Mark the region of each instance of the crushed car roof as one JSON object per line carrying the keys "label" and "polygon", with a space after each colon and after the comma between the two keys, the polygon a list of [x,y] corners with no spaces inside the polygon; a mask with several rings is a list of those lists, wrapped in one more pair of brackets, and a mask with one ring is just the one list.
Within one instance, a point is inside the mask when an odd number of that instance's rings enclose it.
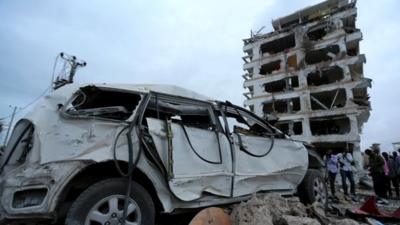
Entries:
{"label": "crushed car roof", "polygon": [[92,83],[87,84],[72,84],[64,86],[65,87],[60,88],[60,92],[62,92],[62,89],[74,89],[76,90],[88,86],[95,86],[101,88],[109,88],[125,90],[129,91],[144,92],[144,93],[153,92],[162,93],[172,95],[189,98],[205,101],[216,101],[211,98],[195,92],[175,85],[157,84],[116,84],[98,83],[100,84]]}

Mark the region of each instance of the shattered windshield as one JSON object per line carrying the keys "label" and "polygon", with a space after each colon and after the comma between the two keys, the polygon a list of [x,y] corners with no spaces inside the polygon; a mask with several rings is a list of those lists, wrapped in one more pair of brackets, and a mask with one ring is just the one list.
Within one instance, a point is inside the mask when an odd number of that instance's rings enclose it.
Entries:
{"label": "shattered windshield", "polygon": [[121,90],[104,89],[93,86],[88,86],[80,89],[76,94],[74,98],[68,106],[66,112],[68,114],[74,116],[88,116],[119,120],[127,120],[132,114],[141,100],[141,95]]}

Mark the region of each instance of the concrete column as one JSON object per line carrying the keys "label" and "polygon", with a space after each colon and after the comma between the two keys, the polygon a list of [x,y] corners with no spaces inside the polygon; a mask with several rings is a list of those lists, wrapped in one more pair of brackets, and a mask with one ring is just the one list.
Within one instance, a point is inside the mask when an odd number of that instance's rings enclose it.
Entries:
{"label": "concrete column", "polygon": [[352,79],[349,67],[348,65],[338,65],[343,69],[343,73],[344,77],[343,79],[344,81],[348,81],[352,80]]}
{"label": "concrete column", "polygon": [[260,46],[262,46],[258,43],[253,43],[253,47],[254,46],[252,50],[253,52],[253,61],[255,61],[255,66],[253,68],[253,78],[260,77],[259,72],[260,70],[259,61],[261,57],[260,50]]}
{"label": "concrete column", "polygon": [[309,118],[304,118],[304,120],[302,122],[303,129],[303,133],[302,136],[307,137],[311,137],[312,135],[310,125]]}
{"label": "concrete column", "polygon": [[255,43],[251,44],[253,45],[252,52],[253,50],[253,60],[258,59],[262,58],[261,57],[260,52],[260,48],[261,44],[259,43]]}
{"label": "concrete column", "polygon": [[359,142],[352,142],[351,145],[352,143],[354,147],[353,148],[353,157],[356,162],[356,168],[358,169],[362,169],[363,165],[363,158],[361,153],[360,144]]}
{"label": "concrete column", "polygon": [[261,119],[264,115],[263,108],[263,104],[261,103],[257,103],[259,104],[254,104],[254,110],[255,114],[261,117]]}
{"label": "concrete column", "polygon": [[303,28],[299,27],[296,27],[294,33],[295,31],[295,35],[296,47],[298,50],[297,49],[296,54],[298,69],[300,70],[305,67],[304,66],[305,62],[304,61],[305,55],[304,42],[304,38],[305,32]]}
{"label": "concrete column", "polygon": [[350,131],[349,135],[354,136],[352,137],[357,137],[358,141],[360,139],[358,123],[358,120],[356,115],[348,115],[348,117],[350,121]]}
{"label": "concrete column", "polygon": [[265,94],[264,92],[264,88],[263,84],[259,83],[255,84],[254,83],[253,89],[254,87],[253,91],[254,89],[254,95],[255,97],[258,96]]}
{"label": "concrete column", "polygon": [[359,179],[365,176],[366,176],[366,171],[363,170],[364,165],[363,164],[363,158],[362,153],[360,147],[360,143],[358,142],[352,142],[353,146],[354,144],[353,151],[353,158],[355,162],[355,165],[356,171],[354,171],[354,177],[356,184],[358,183]]}
{"label": "concrete column", "polygon": [[290,121],[288,125],[289,126],[289,130],[288,131],[289,135],[294,135],[294,130],[293,129],[294,125],[293,121]]}
{"label": "concrete column", "polygon": [[309,95],[309,91],[303,91],[300,95],[300,102],[301,108],[301,112],[307,112],[311,111],[311,103]]}
{"label": "concrete column", "polygon": [[296,48],[303,47],[304,33],[305,35],[304,31],[305,32],[303,28],[299,27],[295,27],[297,28],[294,28],[294,32],[296,45],[295,46]]}
{"label": "concrete column", "polygon": [[344,57],[347,53],[347,48],[346,44],[345,39],[343,36],[337,44],[339,46],[339,50],[340,50],[338,54],[338,56],[341,56],[343,54]]}
{"label": "concrete column", "polygon": [[305,88],[309,87],[308,86],[307,81],[307,72],[306,74],[305,70],[300,70],[300,72],[299,70],[297,74],[299,81],[299,87],[300,89]]}
{"label": "concrete column", "polygon": [[350,105],[354,104],[352,100],[350,99],[353,99],[353,94],[352,89],[348,88],[345,89],[346,95],[346,106],[350,106]]}

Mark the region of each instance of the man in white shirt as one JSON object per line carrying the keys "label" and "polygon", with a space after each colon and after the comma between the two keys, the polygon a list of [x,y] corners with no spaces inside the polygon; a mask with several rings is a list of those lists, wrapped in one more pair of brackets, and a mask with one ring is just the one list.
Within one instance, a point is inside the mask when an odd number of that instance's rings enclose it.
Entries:
{"label": "man in white shirt", "polygon": [[338,157],[340,168],[340,172],[342,180],[342,185],[345,197],[346,196],[348,196],[348,191],[346,179],[348,179],[350,183],[350,192],[353,197],[355,196],[355,185],[353,173],[352,168],[355,164],[354,160],[351,154],[347,148],[342,152],[344,153],[338,153]]}

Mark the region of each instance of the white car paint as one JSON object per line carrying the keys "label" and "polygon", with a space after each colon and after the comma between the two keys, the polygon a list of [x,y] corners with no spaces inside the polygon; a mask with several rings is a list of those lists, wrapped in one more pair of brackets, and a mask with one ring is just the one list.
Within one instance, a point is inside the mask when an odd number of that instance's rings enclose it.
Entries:
{"label": "white car paint", "polygon": [[[113,146],[116,146],[116,154],[119,160],[128,162],[127,138],[116,138],[121,131],[123,136],[127,131],[122,131],[138,112],[137,107],[128,121],[116,121],[92,118],[76,118],[65,113],[71,98],[79,89],[91,85],[66,85],[42,98],[31,111],[23,118],[32,122],[34,126],[33,144],[25,163],[16,167],[5,168],[0,177],[1,211],[1,215],[10,218],[29,218],[33,217],[53,218],[62,189],[80,170],[92,164],[113,160]],[[254,158],[239,150],[237,134],[228,137],[221,131],[217,132],[219,140],[219,147],[215,131],[195,128],[185,126],[193,146],[205,158],[215,160],[219,158],[217,149],[221,148],[222,164],[210,164],[199,159],[191,150],[180,125],[172,123],[172,131],[174,135],[173,142],[174,177],[167,182],[159,170],[144,156],[140,158],[137,166],[152,182],[165,212],[170,212],[178,208],[191,208],[233,202],[243,199],[254,192],[275,190],[284,193],[294,193],[297,186],[303,178],[308,165],[307,151],[303,144],[287,139],[276,139],[271,153],[262,158]],[[206,102],[215,106],[212,99],[176,86],[160,85],[124,85],[96,84],[95,87],[124,91],[133,91],[143,96],[154,92]],[[35,187],[37,185],[46,187],[49,191],[42,205],[28,208],[16,209],[12,206],[12,196],[16,191]],[[165,121],[147,117],[150,134],[154,141],[163,164],[167,165],[167,143]],[[261,152],[270,145],[271,139],[241,135],[243,144],[252,151]],[[135,130],[132,134],[133,146],[133,153],[137,155],[139,142],[138,135]]]}

